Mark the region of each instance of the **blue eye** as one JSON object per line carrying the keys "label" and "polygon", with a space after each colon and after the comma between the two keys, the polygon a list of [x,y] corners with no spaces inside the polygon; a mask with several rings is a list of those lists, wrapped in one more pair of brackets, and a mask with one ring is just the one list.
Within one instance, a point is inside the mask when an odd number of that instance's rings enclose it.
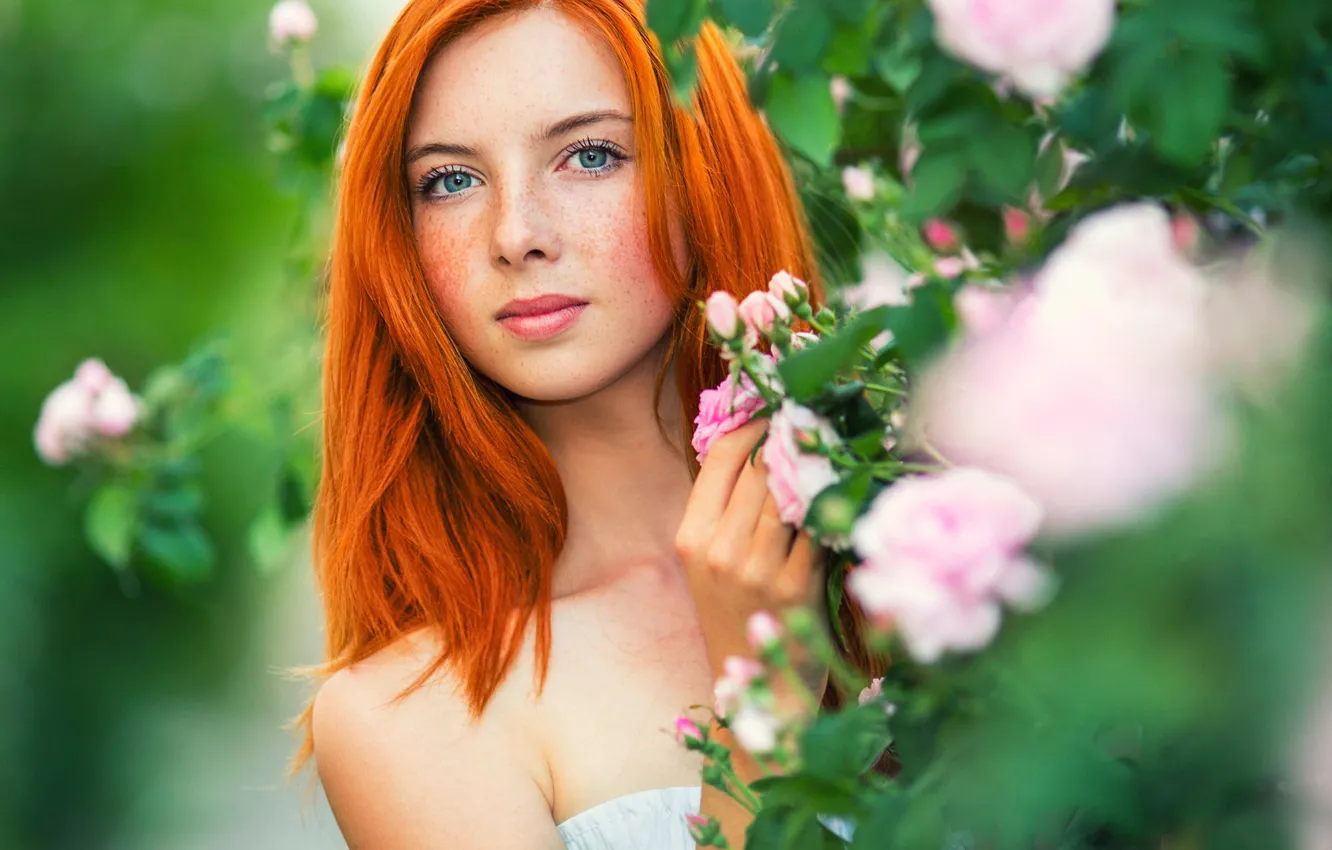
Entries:
{"label": "blue eye", "polygon": [[607,152],[602,149],[586,149],[578,152],[579,164],[588,169],[597,169],[605,166],[607,158]]}
{"label": "blue eye", "polygon": [[450,194],[454,194],[465,190],[472,187],[474,180],[472,175],[461,172],[453,172],[442,175],[441,180],[445,193]]}

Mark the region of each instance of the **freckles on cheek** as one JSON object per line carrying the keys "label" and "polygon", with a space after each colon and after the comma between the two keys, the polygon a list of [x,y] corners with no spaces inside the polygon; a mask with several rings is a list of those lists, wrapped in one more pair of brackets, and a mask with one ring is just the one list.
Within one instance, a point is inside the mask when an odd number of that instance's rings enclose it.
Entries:
{"label": "freckles on cheek", "polygon": [[470,261],[465,248],[467,243],[466,236],[454,229],[427,222],[416,226],[417,245],[427,282],[446,319],[452,324],[461,316],[456,315],[459,308],[466,300],[466,285],[470,277]]}

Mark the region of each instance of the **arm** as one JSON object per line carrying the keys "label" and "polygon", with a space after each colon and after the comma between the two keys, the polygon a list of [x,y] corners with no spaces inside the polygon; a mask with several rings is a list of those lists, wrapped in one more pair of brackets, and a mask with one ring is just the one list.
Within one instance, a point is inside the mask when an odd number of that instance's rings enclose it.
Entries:
{"label": "arm", "polygon": [[[696,481],[676,541],[677,554],[685,568],[704,634],[714,680],[721,675],[726,656],[754,656],[746,635],[749,616],[761,609],[776,613],[790,606],[811,604],[821,596],[823,577],[815,567],[819,552],[808,536],[783,523],[768,489],[767,473],[761,459],[749,464],[750,453],[763,431],[762,423],[753,423],[716,441]],[[704,784],[700,812],[716,819],[729,846],[741,850],[752,816],[727,794]],[[749,783],[765,774],[756,761],[736,745],[730,733],[713,724],[713,735],[731,749],[734,768],[742,781]],[[822,693],[827,671],[805,659],[795,659],[796,669],[814,694]],[[774,695],[791,716],[807,711],[803,703],[781,679],[773,682]]]}
{"label": "arm", "polygon": [[396,706],[388,703],[397,694],[374,677],[343,670],[333,676],[319,691],[314,704],[313,725],[317,771],[334,815],[350,850],[431,850],[461,847],[490,850],[564,850],[544,796],[495,722],[468,723],[466,708],[458,699],[432,691],[428,701],[413,702],[417,692]]}

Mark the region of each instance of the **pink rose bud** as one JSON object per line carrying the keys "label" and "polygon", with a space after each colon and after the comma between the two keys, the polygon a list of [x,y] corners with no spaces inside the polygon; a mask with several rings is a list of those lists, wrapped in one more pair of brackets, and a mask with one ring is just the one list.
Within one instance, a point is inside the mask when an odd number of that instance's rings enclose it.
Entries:
{"label": "pink rose bud", "polygon": [[719,834],[719,825],[710,817],[690,812],[686,817],[687,826],[692,839],[700,846],[711,846]]}
{"label": "pink rose bud", "polygon": [[742,688],[747,688],[755,680],[765,675],[766,670],[761,663],[750,658],[732,655],[725,658],[723,664],[723,673],[725,677],[733,681]]}
{"label": "pink rose bud", "polygon": [[722,291],[713,292],[705,304],[705,316],[707,323],[718,337],[728,341],[738,337],[743,330],[736,300],[730,294]]}
{"label": "pink rose bud", "polygon": [[794,307],[806,301],[808,290],[807,284],[802,280],[793,276],[788,272],[784,270],[774,275],[769,283],[768,290],[771,295],[789,306]]}
{"label": "pink rose bud", "polygon": [[139,405],[123,380],[119,378],[113,378],[111,383],[97,396],[92,408],[90,423],[93,430],[100,435],[111,437],[123,436],[130,431],[138,417]]}
{"label": "pink rose bud", "polygon": [[960,276],[966,269],[966,263],[961,258],[955,257],[944,257],[936,260],[934,268],[935,272],[941,277],[947,279],[954,279]]}
{"label": "pink rose bud", "polygon": [[91,433],[89,420],[93,397],[76,379],[65,382],[54,389],[44,400],[34,434],[34,446],[42,460],[49,465],[62,465],[84,450]]}
{"label": "pink rose bud", "polygon": [[849,166],[843,169],[841,176],[845,193],[851,200],[870,201],[874,199],[876,191],[873,173],[867,169],[855,166]]}
{"label": "pink rose bud", "polygon": [[687,717],[681,716],[676,718],[675,727],[675,734],[678,745],[686,746],[695,742],[700,743],[704,741],[703,733],[694,721]]}
{"label": "pink rose bud", "polygon": [[770,334],[779,315],[776,304],[780,303],[765,291],[756,291],[751,293],[739,304],[738,313],[745,326],[747,336],[753,341],[757,341],[758,334]]}
{"label": "pink rose bud", "polygon": [[747,635],[749,644],[755,652],[762,653],[771,647],[780,643],[783,632],[780,622],[770,613],[766,611],[759,611],[750,616],[747,623]]}
{"label": "pink rose bud", "polygon": [[961,240],[955,228],[938,218],[930,218],[923,226],[922,230],[925,241],[933,250],[941,252],[951,252],[957,250],[961,244]]}
{"label": "pink rose bud", "polygon": [[1026,243],[1030,234],[1030,216],[1026,213],[1013,207],[1005,206],[1003,210],[1003,220],[1006,237],[1012,245],[1022,245]]}
{"label": "pink rose bud", "polygon": [[283,47],[294,42],[309,42],[315,35],[318,28],[318,21],[312,9],[305,0],[281,0],[270,10],[269,25],[271,40],[276,47]]}

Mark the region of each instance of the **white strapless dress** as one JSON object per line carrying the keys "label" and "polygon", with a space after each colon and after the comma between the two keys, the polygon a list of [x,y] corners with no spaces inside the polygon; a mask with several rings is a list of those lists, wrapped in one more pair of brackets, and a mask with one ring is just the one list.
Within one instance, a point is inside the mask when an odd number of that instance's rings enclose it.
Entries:
{"label": "white strapless dress", "polygon": [[[685,815],[698,813],[701,803],[701,785],[653,789],[617,797],[575,815],[556,826],[568,850],[695,850],[696,845],[689,833]],[[831,831],[849,841],[854,828],[846,820],[830,817],[819,818]]]}

